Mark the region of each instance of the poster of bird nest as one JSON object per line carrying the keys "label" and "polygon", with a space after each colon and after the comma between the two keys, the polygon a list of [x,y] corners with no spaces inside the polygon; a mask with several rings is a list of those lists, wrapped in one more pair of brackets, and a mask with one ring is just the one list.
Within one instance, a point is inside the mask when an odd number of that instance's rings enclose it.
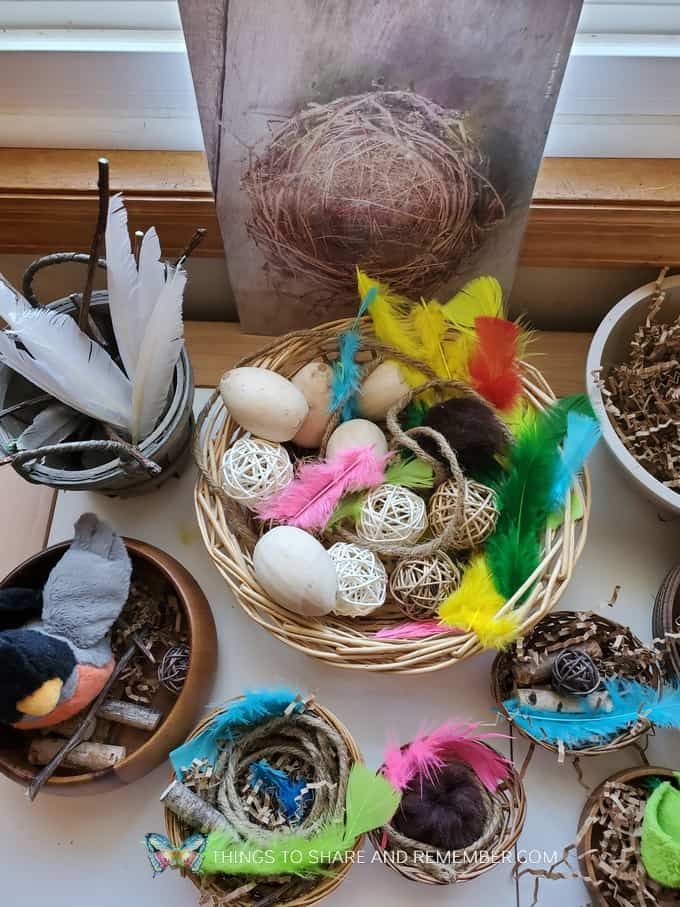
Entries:
{"label": "poster of bird nest", "polygon": [[428,297],[447,298],[469,278],[482,273],[497,276],[507,294],[511,288],[532,190],[583,0],[251,0],[179,0],[182,13],[233,293],[244,330],[262,333],[279,333],[350,315],[354,310],[357,266],[409,298]]}

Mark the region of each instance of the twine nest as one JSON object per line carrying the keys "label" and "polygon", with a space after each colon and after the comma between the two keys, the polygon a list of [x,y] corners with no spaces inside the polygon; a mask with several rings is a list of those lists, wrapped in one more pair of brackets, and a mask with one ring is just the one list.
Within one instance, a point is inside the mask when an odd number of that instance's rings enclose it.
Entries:
{"label": "twine nest", "polygon": [[[347,782],[351,766],[362,758],[348,731],[333,714],[312,702],[302,710],[270,719],[243,731],[233,742],[225,744],[217,759],[208,784],[196,792],[222,813],[241,840],[251,840],[266,848],[267,844],[287,831],[296,836],[309,837],[329,822],[344,818]],[[203,877],[189,873],[189,879],[211,900],[214,907],[254,907],[263,903],[275,907],[310,907],[335,889],[349,870],[351,862],[343,862],[329,866],[327,875],[307,879],[291,876],[264,877],[215,875]],[[309,781],[306,803],[297,820],[286,829],[272,805],[270,795],[261,788],[253,788],[250,779],[252,762],[262,760]],[[178,847],[191,830],[166,808],[165,816],[168,838]],[[197,727],[191,736],[195,736],[222,710],[215,710]]]}
{"label": "twine nest", "polygon": [[260,503],[292,482],[294,471],[288,452],[281,445],[255,438],[239,438],[232,447],[225,451],[222,463],[223,486],[226,493],[237,502],[253,509]]}
{"label": "twine nest", "polygon": [[337,542],[329,550],[329,554],[335,564],[338,582],[338,591],[334,613],[351,617],[365,616],[383,605],[385,601],[387,581],[386,571],[382,563],[373,552],[355,545]]}
{"label": "twine nest", "polygon": [[434,615],[438,606],[460,584],[461,572],[458,566],[444,553],[440,551],[425,557],[407,557],[398,562],[391,573],[389,586],[390,594],[397,603],[405,616],[414,621],[431,619]]}
{"label": "twine nest", "polygon": [[[245,612],[286,644],[339,667],[398,673],[416,673],[446,667],[483,650],[475,633],[440,634],[418,639],[375,639],[376,632],[403,623],[404,617],[396,602],[389,597],[384,607],[361,619],[331,614],[317,620],[290,612],[271,599],[257,583],[252,566],[252,552],[262,528],[252,515],[227,495],[222,486],[221,462],[225,452],[245,433],[226,410],[218,391],[207,402],[197,422],[194,451],[200,474],[195,493],[198,524],[210,556]],[[590,507],[588,471],[572,488],[584,507],[585,518],[575,523],[569,511],[562,525],[555,529],[546,526],[542,539],[542,559],[522,595],[515,593],[505,606],[515,610],[521,634],[525,633],[559,601],[585,543]],[[355,324],[351,318],[279,337],[262,350],[243,359],[238,365],[263,366],[290,378],[306,364],[313,361],[333,362],[337,355],[338,334]],[[389,412],[385,423],[392,448],[404,448],[432,465],[436,484],[455,477],[456,458],[447,466],[420,448],[419,439],[441,438],[440,434],[424,427],[404,432],[399,424],[401,410],[418,390],[414,389]],[[391,562],[407,557],[424,558],[447,550],[448,536],[424,537],[414,545],[387,545],[364,541],[341,524],[327,543],[342,541],[365,547]],[[376,341],[369,319],[361,319],[360,361],[365,375],[386,359],[399,361],[405,358]],[[530,405],[540,410],[556,398],[536,368],[524,363],[521,367],[524,394]],[[453,393],[476,396],[474,390],[459,382],[432,381],[428,384],[442,399]],[[430,367],[420,362],[419,369],[428,376]],[[465,479],[457,470],[458,482]]]}
{"label": "twine nest", "polygon": [[[658,652],[648,648],[626,627],[592,612],[559,611],[546,616],[525,636],[507,650],[497,655],[492,668],[492,691],[502,714],[511,722],[510,717],[502,703],[512,697],[516,689],[512,670],[514,662],[535,663],[541,656],[553,656],[563,651],[590,641],[598,644],[602,654],[592,658],[601,678],[619,677],[637,681],[657,689],[661,688],[662,680]],[[650,722],[642,718],[612,740],[596,742],[592,745],[573,750],[546,742],[534,737],[517,724],[517,732],[541,747],[558,754],[560,762],[567,756],[591,756],[612,752],[638,743],[652,728]]]}
{"label": "twine nest", "polygon": [[158,668],[158,679],[162,686],[171,693],[178,694],[181,690],[188,674],[191,653],[189,645],[184,644],[169,648],[165,653]]}
{"label": "twine nest", "polygon": [[369,834],[369,838],[387,866],[411,880],[429,884],[448,884],[472,880],[492,868],[510,852],[521,834],[526,816],[526,796],[520,775],[512,765],[509,776],[492,794],[480,783],[479,788],[487,811],[482,835],[466,848],[454,851],[443,851],[429,844],[412,840],[390,824]]}
{"label": "twine nest", "polygon": [[271,267],[285,276],[304,278],[336,297],[354,298],[356,291],[356,266],[389,283],[393,291],[416,297],[441,286],[478,246],[484,229],[504,215],[502,202],[486,177],[487,163],[460,112],[444,109],[424,96],[402,91],[378,91],[337,99],[325,105],[314,104],[287,120],[246,174],[243,183],[252,205],[248,231]]}
{"label": "twine nest", "polygon": [[445,481],[437,488],[430,501],[428,511],[429,520],[432,531],[438,535],[442,534],[452,520],[456,521],[456,530],[451,541],[451,549],[458,551],[467,551],[480,547],[494,530],[498,516],[494,492],[483,484],[467,478],[464,485],[463,510],[462,520],[458,523],[457,518],[459,511],[459,485],[452,481]]}

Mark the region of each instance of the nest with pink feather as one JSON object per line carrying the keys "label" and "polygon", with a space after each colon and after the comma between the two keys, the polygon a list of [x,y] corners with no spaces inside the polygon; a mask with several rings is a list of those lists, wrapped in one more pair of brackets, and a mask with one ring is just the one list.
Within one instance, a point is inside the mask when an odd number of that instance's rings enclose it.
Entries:
{"label": "nest with pink feather", "polygon": [[491,277],[474,280],[448,302],[410,303],[359,271],[360,310],[355,318],[285,335],[227,372],[198,418],[194,450],[200,473],[195,496],[198,522],[209,553],[241,605],[254,620],[292,647],[338,666],[406,674],[448,666],[488,648],[507,646],[549,611],[560,596],[584,544],[589,516],[589,484],[582,462],[597,438],[598,426],[582,396],[558,402],[540,373],[521,358],[528,339],[522,327],[504,318],[500,286]]}
{"label": "nest with pink feather", "polygon": [[526,800],[521,778],[511,761],[496,750],[489,741],[506,737],[500,734],[480,732],[478,723],[448,722],[432,732],[420,735],[404,746],[391,745],[387,749],[381,771],[394,787],[403,792],[400,805],[390,824],[370,834],[373,844],[387,865],[409,879],[430,884],[446,884],[466,881],[476,878],[504,859],[520,836],[526,816]]}

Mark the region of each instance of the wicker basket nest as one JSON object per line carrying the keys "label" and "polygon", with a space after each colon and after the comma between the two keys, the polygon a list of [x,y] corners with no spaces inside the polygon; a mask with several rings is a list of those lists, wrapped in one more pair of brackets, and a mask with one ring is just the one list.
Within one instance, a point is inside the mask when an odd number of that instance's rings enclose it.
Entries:
{"label": "wicker basket nest", "polygon": [[677,681],[680,677],[680,639],[676,637],[680,632],[680,566],[675,566],[667,574],[658,591],[653,611],[652,626],[653,635],[656,640],[664,640],[665,659],[666,671],[669,676]]}
{"label": "wicker basket nest", "polygon": [[511,764],[509,777],[492,794],[479,782],[479,789],[486,807],[486,820],[482,835],[475,842],[458,851],[443,851],[432,845],[412,840],[390,824],[369,834],[369,838],[386,865],[411,880],[429,884],[443,885],[473,880],[481,875],[503,860],[515,845],[522,831],[526,816],[526,797],[520,773]]}
{"label": "wicker basket nest", "polygon": [[[658,652],[648,648],[626,627],[592,612],[559,611],[545,617],[514,645],[497,655],[492,668],[492,693],[502,713],[508,720],[512,720],[503,704],[516,690],[512,672],[513,663],[519,658],[529,662],[538,654],[550,654],[589,640],[596,640],[602,649],[603,657],[594,659],[602,677],[616,675],[660,688],[662,681]],[[634,744],[652,730],[651,722],[641,718],[637,723],[610,741],[577,749],[570,749],[548,743],[531,735],[517,724],[516,729],[522,735],[545,749],[563,756],[594,756],[612,752]]]}
{"label": "wicker basket nest", "polygon": [[[272,267],[285,275],[310,281],[335,298],[354,299],[356,265],[388,283],[395,292],[419,296],[446,282],[461,261],[478,247],[483,230],[505,214],[502,202],[485,175],[488,166],[461,113],[444,109],[429,99],[410,92],[383,91],[336,99],[329,104],[311,106],[287,120],[243,178],[252,205],[248,231]],[[402,201],[396,208],[393,202],[395,197]]]}
{"label": "wicker basket nest", "polygon": [[[309,655],[340,667],[399,673],[416,673],[440,669],[481,652],[482,648],[476,633],[437,633],[422,639],[375,639],[376,632],[404,621],[404,615],[389,597],[385,605],[367,617],[357,619],[331,614],[318,621],[290,612],[272,601],[258,584],[253,571],[252,552],[261,528],[250,514],[226,495],[222,488],[221,463],[225,452],[244,432],[229,414],[217,390],[207,403],[197,422],[194,453],[200,470],[195,496],[198,523],[210,556],[248,615],[285,643]],[[523,586],[504,604],[502,612],[515,609],[522,634],[526,632],[558,603],[585,543],[590,509],[590,486],[587,472],[572,488],[583,506],[584,519],[575,521],[569,511],[559,529],[545,528],[542,562]],[[337,355],[337,336],[355,323],[351,318],[284,335],[254,355],[242,359],[238,364],[273,369],[289,379],[304,365],[318,358],[331,363]],[[555,401],[555,396],[537,368],[523,362],[521,368],[525,398],[539,410]],[[365,374],[385,359],[405,358],[375,340],[369,318],[362,320],[361,356]],[[432,431],[424,428],[396,433],[397,440],[431,463],[432,459],[419,446],[416,433]],[[447,540],[439,538],[408,549],[409,556],[445,549]],[[460,392],[475,396],[475,391],[459,382],[437,381],[427,385],[441,390],[454,385]],[[376,547],[387,558],[403,554],[397,547]],[[355,542],[355,537],[344,529],[337,537]],[[400,408],[407,403],[401,400],[391,413],[393,424]],[[428,366],[420,362],[417,367],[427,375],[431,374]],[[446,454],[450,463],[456,459],[450,451]]]}
{"label": "wicker basket nest", "polygon": [[[361,760],[361,754],[345,726],[330,711],[311,701],[302,711],[270,719],[240,734],[234,742],[221,749],[208,783],[197,788],[199,795],[220,811],[243,840],[252,840],[263,846],[289,829],[294,835],[309,836],[329,821],[343,818],[348,775],[353,764]],[[323,876],[305,879],[295,876],[262,877],[229,875],[202,876],[188,872],[188,877],[214,907],[251,907],[263,905],[274,907],[309,907],[336,889],[351,867],[351,860],[332,865]],[[313,800],[292,829],[273,818],[269,795],[262,790],[254,791],[248,784],[249,767],[255,760],[265,759],[273,766],[311,780]],[[166,808],[165,820],[168,837],[176,847],[193,831]],[[218,709],[209,714],[195,729],[189,739],[198,735],[223,709]]]}
{"label": "wicker basket nest", "polygon": [[662,904],[680,903],[680,892],[662,886],[648,878],[639,855],[639,831],[641,820],[637,792],[645,789],[641,786],[646,778],[655,777],[671,780],[675,777],[672,770],[651,766],[627,769],[614,774],[593,791],[583,808],[579,822],[578,855],[582,875],[591,895],[593,907],[655,907]]}

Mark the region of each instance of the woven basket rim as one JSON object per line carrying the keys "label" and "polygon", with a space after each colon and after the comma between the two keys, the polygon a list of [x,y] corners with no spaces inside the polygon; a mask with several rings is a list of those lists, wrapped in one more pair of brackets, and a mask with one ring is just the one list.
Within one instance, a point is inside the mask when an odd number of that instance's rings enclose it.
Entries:
{"label": "woven basket rim", "polygon": [[[469,632],[457,635],[440,633],[422,639],[386,640],[376,639],[373,634],[386,622],[369,617],[358,619],[328,615],[320,621],[293,613],[276,604],[256,582],[249,550],[230,528],[224,504],[202,473],[195,488],[195,504],[198,524],[208,553],[244,611],[257,623],[292,648],[331,664],[348,669],[396,673],[423,673],[447,667],[482,651],[478,636]],[[518,618],[522,635],[558,604],[585,544],[589,519],[591,498],[589,473],[584,469],[583,479],[573,482],[572,491],[583,506],[583,518],[576,522],[569,512],[558,530],[545,529],[542,561],[534,573],[501,609],[501,613],[513,610]],[[248,365],[266,367],[290,377],[306,363],[333,354],[337,347],[337,334],[354,324],[354,319],[343,319],[306,330],[289,333],[239,361],[235,367]],[[224,449],[235,440],[235,425],[216,390],[204,408],[195,440],[195,453],[206,466],[214,488],[220,484],[220,463]],[[533,406],[540,409],[549,405],[557,398],[537,368],[522,361],[521,372],[524,395]],[[377,347],[369,323],[364,318],[360,325],[374,351]],[[389,349],[382,347],[384,358],[389,358]]]}
{"label": "woven basket rim", "polygon": [[[276,907],[310,907],[332,893],[341,883],[352,867],[352,860],[333,865],[333,873],[320,877],[317,885],[300,897],[276,904]],[[328,722],[339,734],[347,747],[350,757],[350,764],[364,761],[356,742],[347,728],[332,711],[313,700],[307,703],[306,708]],[[191,831],[168,809],[164,807],[164,815],[167,837],[177,848]],[[187,741],[194,738],[217,716],[223,713],[230,703],[241,700],[243,696],[235,696],[208,713],[187,737]],[[205,884],[203,879],[198,875],[182,870],[182,874],[190,880],[195,887],[201,891],[211,891],[217,895],[224,896],[225,892],[213,881]],[[354,844],[353,853],[357,853],[362,845],[363,835]],[[233,902],[233,907],[241,907],[242,901],[238,900]],[[176,772],[170,771],[171,782],[176,780]]]}
{"label": "woven basket rim", "polygon": [[[494,660],[491,671],[491,686],[492,694],[502,715],[522,737],[547,751],[567,757],[597,756],[618,751],[632,745],[639,746],[638,741],[649,734],[653,728],[652,723],[646,722],[635,731],[627,731],[608,743],[578,749],[562,748],[541,740],[513,722],[503,703],[503,695],[501,689],[501,674],[506,669],[508,661],[512,659],[512,647],[507,652],[499,652]],[[605,623],[622,631],[643,648],[644,643],[626,626],[594,612],[568,611],[555,611],[542,619],[548,621],[565,614],[572,614],[575,619],[585,616],[598,622]],[[661,688],[663,680],[660,670],[654,669],[654,679],[657,689]],[[536,625],[533,630],[538,630]]]}

